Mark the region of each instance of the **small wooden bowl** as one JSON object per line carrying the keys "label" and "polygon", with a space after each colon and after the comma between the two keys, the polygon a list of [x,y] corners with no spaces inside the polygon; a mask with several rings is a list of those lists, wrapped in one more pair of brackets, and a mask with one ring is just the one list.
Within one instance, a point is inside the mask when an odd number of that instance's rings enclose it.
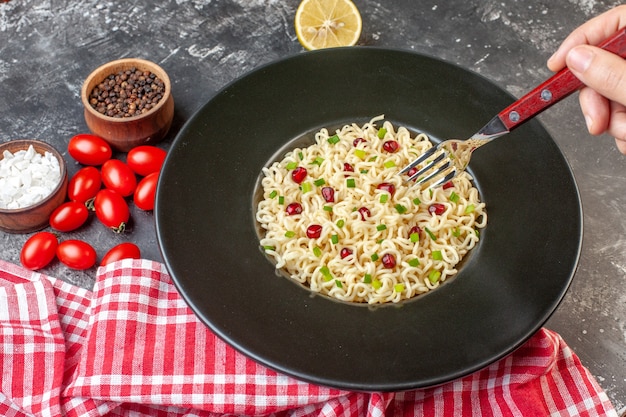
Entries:
{"label": "small wooden bowl", "polygon": [[[81,98],[84,108],[84,116],[88,127],[92,133],[103,138],[114,148],[119,151],[126,152],[135,147],[141,145],[155,144],[163,139],[171,126],[174,113],[174,101],[171,92],[171,82],[166,72],[159,66],[149,61],[135,58],[127,58],[109,62],[99,67],[90,74],[83,83],[81,94]],[[93,108],[89,101],[89,97],[94,88],[109,76],[132,68],[151,72],[163,81],[165,88],[164,94],[155,107],[141,115],[119,118],[104,115]]]}
{"label": "small wooden bowl", "polygon": [[46,152],[50,152],[59,162],[61,178],[59,183],[49,196],[31,206],[17,209],[4,209],[0,208],[0,230],[10,233],[27,233],[43,229],[48,226],[51,213],[60,205],[65,201],[68,182],[67,168],[64,160],[61,154],[52,146],[42,141],[25,139],[20,139],[7,142],[0,144],[0,159],[3,159],[3,152],[7,150],[14,153],[20,150],[27,150],[31,144],[35,150],[42,155]]}

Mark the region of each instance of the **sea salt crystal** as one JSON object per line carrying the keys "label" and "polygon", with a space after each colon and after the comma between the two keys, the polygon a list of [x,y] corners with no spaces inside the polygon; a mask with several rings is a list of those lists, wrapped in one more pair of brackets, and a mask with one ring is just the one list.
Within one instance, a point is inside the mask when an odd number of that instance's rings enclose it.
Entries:
{"label": "sea salt crystal", "polygon": [[21,150],[14,153],[5,150],[0,161],[0,209],[17,209],[31,206],[41,201],[51,194],[61,180],[61,175],[59,162],[55,156],[49,152],[42,154],[38,153],[31,144],[27,150]]}

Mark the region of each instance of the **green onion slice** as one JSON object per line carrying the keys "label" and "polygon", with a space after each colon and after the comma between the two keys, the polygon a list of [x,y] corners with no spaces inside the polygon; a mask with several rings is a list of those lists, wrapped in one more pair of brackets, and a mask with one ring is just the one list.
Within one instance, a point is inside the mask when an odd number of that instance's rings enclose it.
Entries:
{"label": "green onion slice", "polygon": [[332,136],[327,139],[328,143],[333,144],[333,145],[339,142],[340,140],[339,136],[337,135],[333,135],[335,136]]}
{"label": "green onion slice", "polygon": [[414,267],[416,267],[420,265],[419,259],[418,258],[414,258],[408,262],[409,266]]}
{"label": "green onion slice", "polygon": [[314,181],[314,185],[319,187],[320,186],[325,184],[325,180],[323,178],[319,178],[321,179],[318,179]]}
{"label": "green onion slice", "polygon": [[441,275],[441,272],[436,270],[434,270],[429,273],[428,278],[429,279],[431,283],[435,284],[439,279]]}
{"label": "green onion slice", "polygon": [[443,260],[442,252],[439,250],[434,250],[436,251],[432,251],[432,259],[435,260]]}
{"label": "green onion slice", "polygon": [[378,132],[377,134],[378,138],[383,139],[387,132],[387,129],[383,128],[381,128]]}
{"label": "green onion slice", "polygon": [[296,162],[289,162],[291,163],[287,163],[286,168],[288,170],[293,170],[298,167],[298,163]]}
{"label": "green onion slice", "polygon": [[353,178],[350,178],[346,179],[346,186],[349,188],[355,188],[356,186],[355,179]]}
{"label": "green onion slice", "polygon": [[429,236],[432,240],[436,241],[437,238],[436,237],[426,226],[424,229]]}

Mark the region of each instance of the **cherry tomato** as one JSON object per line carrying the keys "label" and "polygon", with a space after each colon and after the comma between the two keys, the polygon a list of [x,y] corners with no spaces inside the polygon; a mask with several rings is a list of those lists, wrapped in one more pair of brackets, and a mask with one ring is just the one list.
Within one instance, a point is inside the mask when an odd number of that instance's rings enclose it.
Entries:
{"label": "cherry tomato", "polygon": [[90,268],[95,264],[97,255],[95,250],[92,246],[85,242],[80,240],[67,240],[60,243],[59,244],[56,249],[56,254],[60,261],[72,269],[82,270]]}
{"label": "cherry tomato", "polygon": [[137,185],[137,179],[135,174],[129,166],[123,162],[117,159],[110,159],[103,164],[101,168],[101,175],[104,186],[109,189],[117,191],[120,194],[125,197],[131,195],[134,191]]}
{"label": "cherry tomato", "polygon": [[77,229],[85,223],[89,216],[89,212],[86,206],[82,203],[71,201],[62,204],[51,213],[49,220],[50,226],[54,229],[61,232],[69,232]]}
{"label": "cherry tomato", "polygon": [[154,209],[156,188],[158,182],[159,172],[153,172],[140,180],[135,190],[133,200],[136,206],[141,209],[147,211]]}
{"label": "cherry tomato", "polygon": [[102,189],[97,194],[94,200],[94,207],[97,218],[106,226],[113,229],[117,233],[123,232],[130,217],[130,213],[128,205],[124,198],[116,191],[108,189]]}
{"label": "cherry tomato", "polygon": [[128,152],[126,162],[134,172],[141,176],[146,176],[151,173],[160,171],[166,156],[166,151],[160,148],[148,145],[143,145],[133,148]]}
{"label": "cherry tomato", "polygon": [[116,261],[123,259],[139,259],[141,256],[140,250],[138,246],[132,243],[128,242],[124,242],[115,246],[108,251],[102,259],[100,265],[103,266]]}
{"label": "cherry tomato", "polygon": [[50,232],[38,232],[29,238],[23,245],[20,255],[20,260],[23,266],[28,269],[33,270],[41,269],[50,263],[55,257],[58,244],[58,240],[56,235]]}
{"label": "cherry tomato", "polygon": [[68,184],[68,196],[70,200],[84,203],[91,199],[93,199],[101,187],[101,176],[99,170],[91,165],[78,170],[70,180]]}
{"label": "cherry tomato", "polygon": [[68,145],[68,151],[75,160],[84,165],[98,166],[110,159],[112,155],[112,150],[109,144],[103,139],[101,137],[90,134],[78,134],[71,138]]}

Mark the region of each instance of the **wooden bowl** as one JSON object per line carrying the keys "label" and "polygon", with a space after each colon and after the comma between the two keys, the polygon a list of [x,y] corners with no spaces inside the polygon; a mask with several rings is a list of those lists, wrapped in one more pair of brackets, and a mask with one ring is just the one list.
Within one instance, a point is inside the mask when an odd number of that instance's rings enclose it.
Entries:
{"label": "wooden bowl", "polygon": [[35,150],[42,155],[46,152],[50,152],[59,162],[61,178],[60,181],[53,191],[47,197],[35,204],[27,207],[15,209],[4,209],[0,208],[0,230],[11,233],[27,233],[43,229],[48,226],[50,214],[60,205],[65,201],[68,181],[67,167],[61,154],[52,146],[42,141],[25,139],[20,139],[7,142],[0,144],[0,160],[4,158],[3,154],[5,150],[15,153],[20,150],[27,150],[31,144]]}
{"label": "wooden bowl", "polygon": [[[172,124],[174,112],[174,101],[171,92],[171,82],[166,72],[159,66],[149,61],[135,58],[127,58],[109,62],[99,67],[90,74],[83,83],[81,94],[81,98],[84,108],[84,116],[88,127],[92,133],[103,138],[114,148],[119,151],[126,152],[139,145],[155,144],[164,138]],[[99,112],[90,104],[89,97],[94,88],[104,81],[108,77],[133,68],[151,72],[163,81],[165,88],[164,95],[155,106],[143,114],[129,117],[112,117]]]}

